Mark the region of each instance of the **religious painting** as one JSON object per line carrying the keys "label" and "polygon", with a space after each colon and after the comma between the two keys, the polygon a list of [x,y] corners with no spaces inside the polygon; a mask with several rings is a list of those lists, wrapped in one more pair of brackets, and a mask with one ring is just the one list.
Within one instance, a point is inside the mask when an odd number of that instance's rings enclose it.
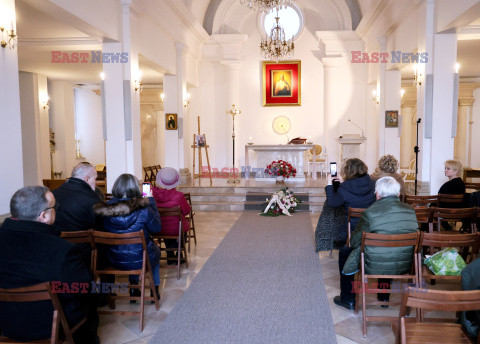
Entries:
{"label": "religious painting", "polygon": [[263,76],[263,106],[278,106],[301,105],[301,61],[283,61],[276,63],[272,61],[264,61],[262,74]]}
{"label": "religious painting", "polygon": [[166,126],[166,130],[176,130],[178,129],[177,122],[177,114],[165,114]]}
{"label": "religious painting", "polygon": [[196,146],[197,145],[199,147],[205,147],[206,144],[205,135],[195,135]]}
{"label": "religious painting", "polygon": [[390,110],[392,111],[386,111],[385,114],[385,128],[398,128],[398,111],[394,110]]}

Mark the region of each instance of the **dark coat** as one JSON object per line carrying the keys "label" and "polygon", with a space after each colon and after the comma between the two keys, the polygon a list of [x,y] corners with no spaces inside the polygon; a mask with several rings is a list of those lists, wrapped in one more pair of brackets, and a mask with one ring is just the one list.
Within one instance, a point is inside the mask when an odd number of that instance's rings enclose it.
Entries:
{"label": "dark coat", "polygon": [[[443,184],[439,190],[437,194],[455,194],[457,195],[466,193],[466,186],[461,178],[457,177],[450,180]],[[444,202],[439,204],[439,207],[446,208],[461,208],[467,206],[466,202],[462,203],[452,203]]]}
{"label": "dark coat", "polygon": [[[477,258],[469,264],[462,270],[461,274],[462,282],[462,286],[463,290],[480,290],[480,258]],[[480,326],[480,311],[475,311],[462,312],[461,321],[462,325],[464,325],[465,329],[470,336],[475,338],[475,340],[478,335]]]}
{"label": "dark coat", "polygon": [[[73,282],[85,283],[90,287],[92,279],[82,256],[83,252],[79,247],[58,237],[57,233],[51,226],[38,222],[9,219],[6,219],[0,229],[0,288],[13,288],[33,285],[44,282],[60,281],[71,286]],[[53,307],[50,301],[42,301],[34,303],[0,303],[0,332],[9,337],[19,340],[45,339],[51,335]],[[58,294],[67,319],[72,326],[86,316],[91,294],[87,293],[80,293]]]}
{"label": "dark coat", "polygon": [[[103,217],[103,225],[106,231],[118,234],[137,232],[143,229],[147,245],[149,260],[152,266],[159,261],[160,252],[158,247],[149,236],[154,233],[159,233],[162,229],[159,214],[155,202],[153,198],[144,198],[118,199],[114,198],[105,204],[97,204],[94,208],[96,214]],[[114,267],[125,270],[138,269],[142,268],[142,248],[141,244],[134,244],[130,245],[110,246],[107,251],[108,258]]]}
{"label": "dark coat", "polygon": [[100,202],[100,197],[85,181],[75,178],[69,178],[66,182],[52,192],[59,207],[56,212],[56,217],[54,227],[60,231],[76,231],[92,229],[93,228],[100,229],[101,226],[96,219],[93,209],[94,205]]}
{"label": "dark coat", "polygon": [[[363,212],[359,222],[355,230],[352,234],[351,242],[351,246],[354,250],[350,254],[344,266],[343,273],[347,275],[352,274],[359,270],[361,244],[363,232],[369,233],[388,234],[404,234],[418,232],[418,224],[414,209],[409,205],[400,201],[399,197],[391,196],[382,198],[378,200]],[[365,265],[367,274],[393,275],[409,273],[411,267],[413,255],[413,247],[400,247],[396,248],[382,247],[365,247]]]}
{"label": "dark coat", "polygon": [[[368,208],[375,200],[375,182],[371,180],[370,175],[365,175],[365,176],[358,178],[345,181],[341,183],[337,191],[335,193],[332,185],[327,185],[325,188],[327,198],[326,202],[329,207],[334,207],[345,206],[347,212],[350,207],[355,208]],[[347,227],[345,224],[342,232],[338,235],[336,240],[347,240]],[[358,218],[352,218],[351,222],[352,224],[352,231],[354,230],[358,222]]]}

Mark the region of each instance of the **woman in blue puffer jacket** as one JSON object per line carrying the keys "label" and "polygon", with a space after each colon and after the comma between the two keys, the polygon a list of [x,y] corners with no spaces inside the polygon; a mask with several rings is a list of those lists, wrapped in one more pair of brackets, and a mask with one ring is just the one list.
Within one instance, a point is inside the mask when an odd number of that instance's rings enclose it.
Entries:
{"label": "woman in blue puffer jacket", "polygon": [[[113,198],[105,204],[97,204],[94,209],[96,214],[103,217],[104,230],[112,233],[121,234],[136,232],[143,230],[145,235],[149,260],[152,268],[152,272],[155,286],[158,295],[158,285],[160,284],[159,265],[160,251],[158,247],[153,241],[149,234],[157,233],[161,231],[160,217],[156,205],[155,200],[151,197],[147,197],[143,198],[136,177],[130,174],[122,174],[115,182],[112,189]],[[143,253],[141,244],[132,244],[128,245],[109,246],[107,256],[111,264],[118,269],[129,270],[142,269],[142,255]],[[140,290],[135,289],[131,289],[129,293],[133,296],[140,296]],[[130,284],[138,284],[138,276],[130,276]]]}

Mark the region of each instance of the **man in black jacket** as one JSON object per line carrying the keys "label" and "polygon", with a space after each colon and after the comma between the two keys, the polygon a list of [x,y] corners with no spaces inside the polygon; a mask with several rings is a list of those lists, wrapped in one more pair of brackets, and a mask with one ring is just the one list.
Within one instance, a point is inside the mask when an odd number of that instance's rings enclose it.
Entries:
{"label": "man in black jacket", "polygon": [[94,228],[98,228],[93,210],[93,206],[100,201],[100,196],[95,191],[95,182],[97,177],[97,173],[94,167],[87,162],[83,162],[74,167],[71,177],[62,185],[58,188],[52,191],[59,205],[54,226],[59,231],[75,231],[86,230]]}
{"label": "man in black jacket", "polygon": [[[91,300],[90,286],[92,278],[85,263],[83,250],[76,245],[61,239],[51,225],[55,221],[56,203],[54,196],[45,186],[32,186],[20,189],[13,196],[10,203],[11,218],[6,219],[0,229],[0,288],[6,289],[29,286],[48,281],[52,282],[53,290],[57,292],[68,322],[72,326],[78,323],[83,317],[87,316],[87,322],[78,329],[74,336],[75,343],[98,343],[96,332],[98,325],[98,316]],[[49,300],[32,303],[0,303],[0,333],[13,339],[25,341],[50,338],[52,325],[53,307]]]}

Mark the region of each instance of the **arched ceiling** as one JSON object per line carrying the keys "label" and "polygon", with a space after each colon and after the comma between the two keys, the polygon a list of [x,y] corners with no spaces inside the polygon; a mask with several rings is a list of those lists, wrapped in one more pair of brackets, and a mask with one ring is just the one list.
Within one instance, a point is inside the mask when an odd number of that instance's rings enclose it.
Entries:
{"label": "arched ceiling", "polygon": [[[240,24],[244,22],[248,16],[255,15],[253,11],[240,4],[240,0],[182,0],[191,10],[196,16],[199,21],[202,22],[205,29],[209,34],[218,33],[224,33],[226,26],[228,32],[239,32]],[[372,0],[295,0],[295,2],[302,10],[314,13],[318,16],[318,21],[324,24],[323,30],[351,30],[356,28],[361,20],[362,14],[366,11]]]}

